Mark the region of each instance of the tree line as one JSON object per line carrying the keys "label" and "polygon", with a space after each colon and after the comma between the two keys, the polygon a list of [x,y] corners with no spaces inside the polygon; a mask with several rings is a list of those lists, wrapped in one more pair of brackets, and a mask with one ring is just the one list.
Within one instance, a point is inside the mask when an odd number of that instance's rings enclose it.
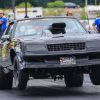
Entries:
{"label": "tree line", "polygon": [[[86,6],[85,5],[85,0],[27,0],[32,6],[36,7],[40,7],[41,6],[45,8],[48,7],[48,3],[51,3],[57,1],[70,2],[72,2],[81,6],[82,7]],[[12,0],[0,0],[1,4],[0,2],[0,8],[1,8],[5,9],[12,8]],[[21,3],[25,1],[26,0],[15,0],[15,6],[17,6]],[[94,5],[95,4],[95,0],[88,0],[88,4],[90,4]],[[97,0],[97,5],[99,5],[100,4],[100,0]]]}

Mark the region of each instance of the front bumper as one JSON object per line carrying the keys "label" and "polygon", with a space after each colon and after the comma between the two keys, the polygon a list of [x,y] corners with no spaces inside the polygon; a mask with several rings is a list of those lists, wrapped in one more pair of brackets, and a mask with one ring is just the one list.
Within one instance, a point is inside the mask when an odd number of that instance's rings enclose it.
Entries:
{"label": "front bumper", "polygon": [[81,67],[85,66],[98,65],[100,64],[100,59],[94,59],[90,60],[86,59],[76,59],[76,64],[70,65],[60,65],[60,60],[58,61],[59,60],[55,61],[39,62],[25,62],[24,66],[21,67],[25,68],[57,68],[70,67],[77,67],[81,66]]}
{"label": "front bumper", "polygon": [[[95,65],[99,65],[100,63],[100,58],[99,54],[100,56],[100,50],[95,50],[93,51],[92,49],[87,52],[87,50],[77,51],[73,51],[65,52],[67,51],[59,52],[42,52],[41,54],[38,52],[37,52],[34,54],[31,53],[33,52],[30,52],[26,55],[22,55],[24,56],[24,60],[28,61],[23,64],[25,65],[21,67],[21,69],[24,68],[57,68],[72,67],[81,67]],[[75,56],[76,58],[76,64],[70,65],[60,65],[60,57],[72,57]],[[44,62],[46,61],[42,62],[34,62],[29,59],[45,59],[48,61]],[[92,57],[90,56],[99,56],[99,57],[95,58],[96,57],[93,57],[93,59],[90,60],[89,57]]]}

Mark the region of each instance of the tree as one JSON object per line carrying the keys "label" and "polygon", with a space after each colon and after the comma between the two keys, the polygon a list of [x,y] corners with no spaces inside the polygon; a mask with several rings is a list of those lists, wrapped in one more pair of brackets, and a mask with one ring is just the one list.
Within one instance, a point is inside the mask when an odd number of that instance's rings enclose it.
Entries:
{"label": "tree", "polygon": [[54,6],[57,7],[61,7],[65,5],[65,3],[61,0],[57,0],[54,2]]}
{"label": "tree", "polygon": [[43,7],[47,7],[47,2],[48,4],[49,0],[27,0],[35,7],[41,7],[39,6]]}
{"label": "tree", "polygon": [[48,8],[54,8],[54,3],[47,3]]}
{"label": "tree", "polygon": [[[17,6],[15,7],[20,8],[25,8],[25,2],[23,2]],[[27,3],[27,7],[33,7],[28,1]]]}
{"label": "tree", "polygon": [[62,7],[66,4],[61,0],[55,0],[57,1],[46,4],[48,5],[48,8],[58,7]]}

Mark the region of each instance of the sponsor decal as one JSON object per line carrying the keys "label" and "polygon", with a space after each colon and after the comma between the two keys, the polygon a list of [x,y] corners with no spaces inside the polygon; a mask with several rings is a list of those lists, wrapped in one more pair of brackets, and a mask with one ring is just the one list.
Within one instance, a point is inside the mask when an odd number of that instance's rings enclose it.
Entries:
{"label": "sponsor decal", "polygon": [[2,57],[4,58],[6,54],[6,44],[4,44],[2,50]]}
{"label": "sponsor decal", "polygon": [[25,61],[23,61],[23,62],[19,64],[19,70],[22,70],[25,66]]}
{"label": "sponsor decal", "polygon": [[[27,11],[24,10],[20,11],[17,11],[17,13],[24,13]],[[27,12],[31,12],[31,10],[26,10],[28,11]]]}
{"label": "sponsor decal", "polygon": [[49,19],[45,18],[47,19],[41,19],[44,20],[52,20],[54,19]]}
{"label": "sponsor decal", "polygon": [[30,22],[32,20],[24,20],[22,21],[17,22],[20,23],[18,24]]}
{"label": "sponsor decal", "polygon": [[6,74],[10,72],[11,71],[7,68],[3,68],[3,72]]}
{"label": "sponsor decal", "polygon": [[60,57],[60,65],[69,65],[76,64],[76,60],[75,57]]}

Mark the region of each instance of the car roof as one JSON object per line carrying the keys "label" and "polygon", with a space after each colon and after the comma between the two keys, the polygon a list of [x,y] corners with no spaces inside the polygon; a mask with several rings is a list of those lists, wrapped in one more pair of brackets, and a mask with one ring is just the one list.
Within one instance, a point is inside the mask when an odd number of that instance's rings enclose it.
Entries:
{"label": "car roof", "polygon": [[40,19],[53,18],[68,18],[77,19],[75,17],[71,16],[51,16],[47,17],[38,17],[30,18],[26,18],[22,19],[14,20],[14,22],[16,21],[29,20],[36,19]]}
{"label": "car roof", "polygon": [[73,4],[75,3],[67,2],[69,3],[64,3],[67,4]]}

